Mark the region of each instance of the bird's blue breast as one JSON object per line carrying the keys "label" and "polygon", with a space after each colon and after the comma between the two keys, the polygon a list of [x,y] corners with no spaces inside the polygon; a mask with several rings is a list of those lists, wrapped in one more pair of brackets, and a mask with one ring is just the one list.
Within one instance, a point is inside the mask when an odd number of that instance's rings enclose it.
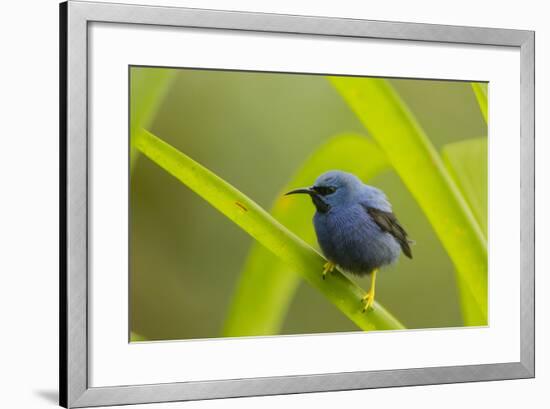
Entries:
{"label": "bird's blue breast", "polygon": [[361,205],[356,205],[332,209],[326,213],[316,213],[314,217],[314,224],[319,244],[326,258],[335,263],[346,271],[359,275],[369,274],[374,269],[390,264],[396,261],[400,253],[400,246],[390,234],[383,232]]}

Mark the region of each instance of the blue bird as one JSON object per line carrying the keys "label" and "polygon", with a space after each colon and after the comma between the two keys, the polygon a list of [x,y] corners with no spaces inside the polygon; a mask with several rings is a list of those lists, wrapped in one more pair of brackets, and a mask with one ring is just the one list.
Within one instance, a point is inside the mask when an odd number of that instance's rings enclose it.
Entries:
{"label": "blue bird", "polygon": [[370,289],[362,300],[364,313],[374,304],[376,275],[380,268],[396,262],[401,252],[412,259],[409,237],[393,213],[391,205],[383,192],[379,189],[365,184],[355,175],[334,169],[319,176],[312,187],[296,189],[285,194],[309,194],[316,210],[313,220],[318,242],[324,255],[328,260],[324,267],[323,278],[337,266],[344,271],[360,276],[372,275]]}

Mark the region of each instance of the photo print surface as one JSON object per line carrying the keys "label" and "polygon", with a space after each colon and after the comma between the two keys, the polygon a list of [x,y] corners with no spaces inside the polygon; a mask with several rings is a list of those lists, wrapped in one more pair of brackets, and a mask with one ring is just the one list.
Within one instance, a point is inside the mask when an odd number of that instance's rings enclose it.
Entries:
{"label": "photo print surface", "polygon": [[488,167],[487,140],[488,84],[459,81],[359,77],[306,74],[130,66],[129,71],[129,115],[130,305],[129,328],[131,342],[235,337],[482,326],[488,325],[487,280]]}

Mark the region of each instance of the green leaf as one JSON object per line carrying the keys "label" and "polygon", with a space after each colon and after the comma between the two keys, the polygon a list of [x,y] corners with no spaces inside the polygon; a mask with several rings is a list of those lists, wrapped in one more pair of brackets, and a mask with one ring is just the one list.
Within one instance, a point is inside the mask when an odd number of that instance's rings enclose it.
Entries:
{"label": "green leaf", "polygon": [[479,83],[473,82],[471,84],[481,111],[486,123],[488,123],[488,83]]}
{"label": "green leaf", "polygon": [[484,236],[472,212],[457,186],[447,171],[439,155],[404,103],[387,80],[371,78],[349,77],[329,77],[331,82],[383,150],[391,164],[426,215],[454,265],[460,281],[464,283],[471,295],[476,308],[483,313],[484,320],[468,325],[485,325],[487,314],[488,285],[487,270],[487,248]]}
{"label": "green leaf", "polygon": [[144,336],[135,332],[131,331],[130,334],[130,342],[140,342],[149,341],[147,340],[149,339]]}
{"label": "green leaf", "polygon": [[[446,145],[442,151],[442,158],[447,168],[469,205],[486,238],[487,238],[488,212],[488,151],[487,138],[476,138]],[[459,276],[458,281],[464,320],[466,324],[474,325],[484,321],[483,313],[472,301],[473,295],[468,289],[467,283]]]}
{"label": "green leaf", "polygon": [[[254,242],[251,248],[235,292],[223,332],[223,336],[266,335],[273,335],[279,332],[290,303],[299,283],[300,276],[290,267],[259,243]],[[315,247],[316,239],[312,222],[312,207],[309,201],[282,195],[295,187],[310,186],[318,175],[328,170],[337,169],[355,173],[365,181],[389,168],[383,153],[374,143],[361,134],[344,134],[333,137],[314,151],[283,189],[279,193],[270,213],[278,221],[309,244]]]}
{"label": "green leaf", "polygon": [[442,150],[442,157],[447,169],[453,178],[469,205],[475,217],[483,232],[485,237],[487,237],[488,214],[488,149],[487,138],[476,138],[448,144]]}
{"label": "green leaf", "polygon": [[[373,310],[363,314],[361,299],[365,292],[344,275],[337,271],[326,280],[322,279],[321,273],[325,260],[311,247],[270,216],[265,210],[237,189],[201,165],[150,133],[145,131],[138,134],[135,145],[143,154],[180,181],[263,245],[301,274],[306,281],[321,292],[354,323],[363,330],[400,329],[404,327],[378,303]],[[265,290],[259,287],[258,291]]]}
{"label": "green leaf", "polygon": [[150,126],[168,90],[171,83],[176,76],[177,70],[165,68],[155,68],[131,67],[130,82],[130,98],[132,102],[130,105],[130,144],[131,148],[130,155],[130,171],[134,169],[138,154],[134,147],[133,141],[136,137],[136,133],[143,129],[149,129]]}

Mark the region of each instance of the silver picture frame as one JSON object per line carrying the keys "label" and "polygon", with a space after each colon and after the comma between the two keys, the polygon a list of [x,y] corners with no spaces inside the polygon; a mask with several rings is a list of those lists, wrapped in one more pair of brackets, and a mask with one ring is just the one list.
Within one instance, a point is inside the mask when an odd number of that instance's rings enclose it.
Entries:
{"label": "silver picture frame", "polygon": [[[534,260],[535,220],[534,133],[535,35],[532,31],[346,19],[152,6],[68,1],[60,5],[60,221],[60,405],[67,407],[82,407],[207,399],[419,385],[529,378],[535,375],[534,314]],[[209,381],[102,387],[89,386],[88,325],[88,157],[88,75],[88,25],[92,22],[99,22],[201,28],[342,37],[368,38],[514,47],[520,50],[521,70],[520,114],[521,128],[521,231],[520,340],[521,356],[519,361],[491,364],[323,374]]]}

